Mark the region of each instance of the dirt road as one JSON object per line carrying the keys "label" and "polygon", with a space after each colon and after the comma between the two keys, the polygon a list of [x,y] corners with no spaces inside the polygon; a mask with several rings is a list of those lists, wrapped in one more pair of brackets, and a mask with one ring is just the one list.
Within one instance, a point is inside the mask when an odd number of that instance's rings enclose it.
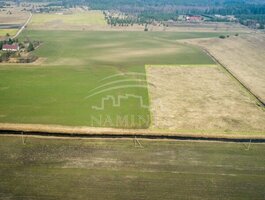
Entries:
{"label": "dirt road", "polygon": [[11,38],[14,39],[18,37],[23,30],[24,30],[31,20],[33,15],[32,14],[31,12],[30,15],[26,22],[25,23],[19,30],[16,34],[16,35]]}

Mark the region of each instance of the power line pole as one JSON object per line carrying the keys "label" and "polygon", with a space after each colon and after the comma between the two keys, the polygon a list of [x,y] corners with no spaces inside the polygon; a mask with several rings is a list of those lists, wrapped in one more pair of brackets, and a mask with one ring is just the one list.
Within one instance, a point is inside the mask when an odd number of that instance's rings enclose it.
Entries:
{"label": "power line pole", "polygon": [[140,142],[136,137],[136,135],[134,139],[134,143],[135,149],[137,147],[144,148],[142,144]]}
{"label": "power line pole", "polygon": [[247,147],[246,150],[249,151],[250,149],[251,144],[252,140],[250,138],[250,142],[249,142]]}
{"label": "power line pole", "polygon": [[21,132],[22,140],[22,144],[25,145],[26,144],[25,141],[23,131]]}

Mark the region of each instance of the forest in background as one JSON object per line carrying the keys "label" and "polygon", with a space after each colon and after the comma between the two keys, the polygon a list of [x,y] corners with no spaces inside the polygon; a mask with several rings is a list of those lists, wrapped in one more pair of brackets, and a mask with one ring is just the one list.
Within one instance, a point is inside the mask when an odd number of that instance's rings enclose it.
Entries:
{"label": "forest in background", "polygon": [[[116,11],[122,12],[129,16],[134,16],[123,19],[113,18],[109,20],[111,24],[131,24],[136,22],[141,24],[145,23],[149,23],[153,21],[160,21],[176,20],[178,15],[202,15],[206,16],[223,15],[234,15],[242,25],[251,26],[256,24],[260,24],[259,28],[264,29],[265,21],[265,0],[24,0],[20,2],[46,2],[48,7],[55,6],[61,6],[66,8],[78,6],[87,6],[93,10]],[[19,3],[21,0],[12,0]],[[4,1],[0,1],[0,5]],[[214,17],[212,20],[216,20]]]}

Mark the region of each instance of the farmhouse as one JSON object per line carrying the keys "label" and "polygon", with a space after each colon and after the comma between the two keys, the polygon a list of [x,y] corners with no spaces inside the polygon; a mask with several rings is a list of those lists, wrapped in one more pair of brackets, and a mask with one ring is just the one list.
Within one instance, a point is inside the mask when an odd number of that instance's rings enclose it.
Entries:
{"label": "farmhouse", "polygon": [[3,51],[13,51],[14,52],[19,51],[19,45],[17,44],[8,45],[10,44],[4,44],[2,48]]}

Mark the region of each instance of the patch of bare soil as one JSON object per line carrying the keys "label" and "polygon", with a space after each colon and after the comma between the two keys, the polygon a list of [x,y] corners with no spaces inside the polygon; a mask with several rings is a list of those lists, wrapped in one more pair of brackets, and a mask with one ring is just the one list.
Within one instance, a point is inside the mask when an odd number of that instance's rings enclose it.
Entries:
{"label": "patch of bare soil", "polygon": [[265,60],[265,35],[260,33],[253,33],[250,35],[243,35],[239,37],[234,36],[229,38],[223,39],[208,39],[190,40],[185,42],[197,45],[207,50],[212,55],[221,63],[235,76],[255,94],[259,99],[265,103],[265,66],[264,68]]}
{"label": "patch of bare soil", "polygon": [[0,24],[22,24],[26,22],[26,21],[29,17],[30,13],[25,11],[22,11],[22,8],[18,7],[19,8],[12,8],[2,9],[0,12]]}
{"label": "patch of bare soil", "polygon": [[257,106],[255,101],[244,88],[240,87],[238,83],[229,76],[218,67],[192,67],[147,67],[147,74],[149,85],[149,89],[151,100],[151,110],[153,117],[153,128],[172,130],[202,130],[209,131],[213,130],[226,131],[258,131],[265,132],[265,113],[263,109]]}

